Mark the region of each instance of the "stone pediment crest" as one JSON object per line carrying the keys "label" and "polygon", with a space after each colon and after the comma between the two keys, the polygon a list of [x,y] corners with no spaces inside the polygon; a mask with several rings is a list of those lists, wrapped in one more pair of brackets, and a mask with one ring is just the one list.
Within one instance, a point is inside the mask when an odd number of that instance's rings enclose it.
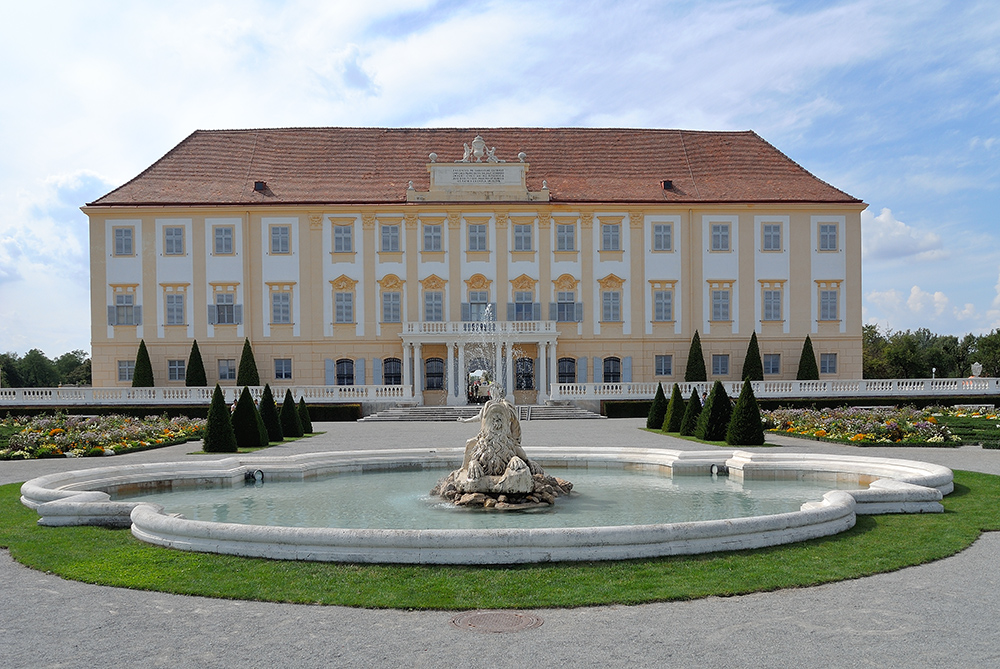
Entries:
{"label": "stone pediment crest", "polygon": [[395,291],[401,289],[405,281],[401,279],[395,274],[387,274],[382,279],[377,282],[384,291]]}
{"label": "stone pediment crest", "polygon": [[566,292],[571,291],[575,291],[580,282],[571,275],[569,274],[563,274],[553,281],[554,286],[556,290]]}
{"label": "stone pediment crest", "polygon": [[354,288],[358,282],[342,274],[342,275],[331,281],[331,284],[336,291],[349,291],[354,290]]}
{"label": "stone pediment crest", "polygon": [[511,285],[514,290],[520,292],[533,291],[537,281],[529,277],[525,273],[511,280]]}
{"label": "stone pediment crest", "polygon": [[484,290],[488,290],[492,282],[482,274],[478,273],[471,276],[466,282],[469,290],[479,291]]}
{"label": "stone pediment crest", "polygon": [[447,282],[446,280],[433,274],[428,277],[420,281],[421,284],[425,290],[440,290],[444,288]]}
{"label": "stone pediment crest", "polygon": [[626,280],[612,273],[597,281],[602,290],[611,291],[616,290],[620,290]]}

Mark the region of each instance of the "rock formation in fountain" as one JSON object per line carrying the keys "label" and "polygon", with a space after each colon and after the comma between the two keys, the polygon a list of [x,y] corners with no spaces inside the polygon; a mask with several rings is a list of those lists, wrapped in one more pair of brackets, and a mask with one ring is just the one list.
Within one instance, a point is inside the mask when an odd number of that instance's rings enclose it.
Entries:
{"label": "rock formation in fountain", "polygon": [[514,407],[509,402],[495,397],[482,406],[479,417],[481,426],[479,434],[467,442],[462,467],[441,480],[431,492],[452,501],[457,505],[504,509],[521,509],[553,504],[556,497],[569,494],[572,489],[571,482],[547,475],[539,464],[529,459],[521,447],[521,430]]}

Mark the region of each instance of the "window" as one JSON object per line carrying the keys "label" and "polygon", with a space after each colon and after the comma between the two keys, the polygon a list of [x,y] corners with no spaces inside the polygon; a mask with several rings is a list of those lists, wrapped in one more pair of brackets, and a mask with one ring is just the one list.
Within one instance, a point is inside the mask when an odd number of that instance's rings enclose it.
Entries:
{"label": "window", "polygon": [[355,376],[354,375],[354,361],[350,359],[338,359],[336,362],[336,385],[343,386],[349,386],[354,385]]}
{"label": "window", "polygon": [[673,374],[672,367],[672,355],[655,355],[654,362],[654,372],[656,376],[669,376]]}
{"label": "window", "polygon": [[773,375],[780,374],[781,360],[781,354],[763,354],[762,358],[763,366],[763,373],[767,375]]}
{"label": "window", "polygon": [[439,291],[427,291],[424,295],[424,320],[428,322],[441,322],[444,320],[443,315],[443,293]]}
{"label": "window", "polygon": [[730,294],[729,290],[712,290],[712,321],[718,321],[722,322],[730,320]]}
{"label": "window", "polygon": [[381,230],[381,251],[386,252],[400,252],[400,226],[398,225],[382,225]]}
{"label": "window", "polygon": [[573,358],[560,358],[557,363],[558,383],[576,383],[576,360]]}
{"label": "window", "polygon": [[215,309],[216,313],[215,324],[236,324],[234,299],[235,297],[233,293],[215,293]]}
{"label": "window", "polygon": [[606,383],[621,383],[621,360],[616,357],[610,357],[603,360],[603,381]]}
{"label": "window", "polygon": [[781,224],[762,224],[762,250],[767,251],[782,251],[781,234]]}
{"label": "window", "polygon": [[534,361],[530,358],[522,358],[516,358],[515,365],[516,376],[515,379],[515,390],[534,390]]}
{"label": "window", "polygon": [[388,358],[383,360],[383,385],[402,385],[402,364],[400,359],[394,358]]}
{"label": "window", "polygon": [[653,251],[672,251],[672,224],[653,224]]}
{"label": "window", "polygon": [[430,358],[425,361],[425,390],[444,390],[444,361],[439,358]]}
{"label": "window", "polygon": [[487,251],[487,226],[484,224],[470,224],[468,227],[468,251]]}
{"label": "window", "polygon": [[575,224],[558,224],[556,227],[556,251],[575,251]]}
{"label": "window", "polygon": [[280,292],[271,292],[272,324],[291,324],[291,293],[282,291]]}
{"label": "window", "polygon": [[437,252],[442,251],[442,226],[439,224],[425,224],[423,230],[423,251]]}
{"label": "window", "polygon": [[621,250],[620,235],[620,224],[601,224],[602,244],[601,250],[606,251],[617,251]]}
{"label": "window", "polygon": [[135,362],[132,360],[118,360],[118,381],[127,381],[129,382],[133,380]]}
{"label": "window", "polygon": [[114,228],[114,255],[119,256],[133,256],[133,228],[129,227],[122,227],[120,228]]}
{"label": "window", "polygon": [[335,292],[335,323],[354,323],[353,304],[354,293],[350,292]]}
{"label": "window", "polygon": [[237,368],[235,359],[218,359],[218,375],[220,380],[235,380],[237,377]]}
{"label": "window", "polygon": [[185,368],[186,362],[183,360],[168,360],[168,380],[173,381],[185,381]]}
{"label": "window", "polygon": [[234,228],[231,226],[216,226],[214,229],[214,254],[219,255],[230,255],[234,253],[234,247],[233,243],[234,233]]}
{"label": "window", "polygon": [[486,316],[488,305],[488,291],[469,291],[469,322],[482,322]]}
{"label": "window", "polygon": [[621,322],[621,301],[620,292],[616,291],[602,291],[602,322]]}
{"label": "window", "polygon": [[184,255],[184,227],[164,227],[164,255]]}
{"label": "window", "polygon": [[521,224],[513,225],[514,251],[533,251],[533,231],[531,225]]}
{"label": "window", "polygon": [[353,252],[353,240],[352,236],[353,230],[352,226],[346,225],[337,225],[333,227],[333,240],[334,246],[333,251],[336,253],[349,253]]}
{"label": "window", "polygon": [[513,320],[518,321],[528,321],[535,320],[533,314],[534,310],[533,297],[533,292],[519,291],[514,292],[514,309]]}
{"label": "window", "polygon": [[763,293],[762,316],[762,320],[767,321],[782,321],[782,290],[764,290]]}
{"label": "window", "polygon": [[819,224],[819,250],[824,251],[838,251],[837,224]]}
{"label": "window", "polygon": [[275,374],[275,379],[282,380],[288,380],[292,378],[292,360],[289,358],[278,358],[274,360]]}
{"label": "window", "polygon": [[401,322],[401,296],[399,292],[384,292],[382,295],[382,311],[384,323],[397,323]]}
{"label": "window", "polygon": [[825,374],[835,374],[837,371],[837,353],[820,353],[820,373]]}
{"label": "window", "polygon": [[290,226],[276,226],[271,226],[271,254],[290,254]]}
{"label": "window", "polygon": [[824,321],[834,321],[838,320],[838,291],[834,290],[820,290],[820,309],[819,320]]}
{"label": "window", "polygon": [[730,225],[727,223],[716,223],[711,225],[711,251],[730,251]]}
{"label": "window", "polygon": [[729,354],[712,354],[712,375],[723,376],[729,374]]}
{"label": "window", "polygon": [[180,293],[165,294],[165,325],[181,325],[185,324],[185,294]]}
{"label": "window", "polygon": [[138,320],[136,317],[136,308],[134,305],[134,295],[130,294],[117,294],[115,297],[115,325],[139,325]]}
{"label": "window", "polygon": [[557,291],[556,316],[557,322],[578,322],[582,320],[579,315],[575,301],[575,292],[571,291]]}
{"label": "window", "polygon": [[654,316],[653,320],[661,322],[673,320],[672,315],[672,290],[657,290],[653,292],[654,308]]}

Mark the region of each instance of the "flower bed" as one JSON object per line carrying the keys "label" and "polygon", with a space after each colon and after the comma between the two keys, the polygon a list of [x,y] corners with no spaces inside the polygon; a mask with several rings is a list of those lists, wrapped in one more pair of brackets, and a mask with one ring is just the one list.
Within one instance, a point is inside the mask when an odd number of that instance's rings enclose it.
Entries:
{"label": "flower bed", "polygon": [[150,416],[140,419],[118,415],[83,417],[59,414],[55,416],[21,417],[9,417],[0,422],[3,433],[9,433],[6,444],[0,443],[0,460],[26,459],[56,457],[86,457],[115,455],[171,445],[202,437],[205,421],[201,419],[173,418]]}
{"label": "flower bed", "polygon": [[909,407],[860,408],[844,407],[833,409],[782,409],[761,412],[766,430],[775,433],[809,437],[834,441],[851,443],[860,446],[891,443],[899,443],[909,445],[958,445],[962,439],[952,432],[944,421],[939,419],[945,410],[938,409],[920,410]]}

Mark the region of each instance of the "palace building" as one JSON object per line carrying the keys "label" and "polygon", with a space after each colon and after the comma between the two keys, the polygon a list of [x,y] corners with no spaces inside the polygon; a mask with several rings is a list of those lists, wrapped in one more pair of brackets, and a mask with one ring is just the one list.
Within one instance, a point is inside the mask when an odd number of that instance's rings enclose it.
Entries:
{"label": "palace building", "polygon": [[710,380],[739,380],[750,334],[757,332],[766,380],[794,380],[804,339],[809,334],[823,378],[862,378],[860,201],[813,176],[753,132],[562,128],[430,129],[306,128],[196,131],[133,180],[82,208],[90,220],[93,386],[129,386],[140,338],[147,344],[157,386],[183,386],[188,353],[197,339],[210,384],[233,385],[244,338],[251,341],[262,382],[285,386],[371,386],[375,397],[412,397],[423,404],[465,404],[469,387],[484,370],[521,403],[544,402],[567,385],[682,381],[692,336],[699,332]]}

